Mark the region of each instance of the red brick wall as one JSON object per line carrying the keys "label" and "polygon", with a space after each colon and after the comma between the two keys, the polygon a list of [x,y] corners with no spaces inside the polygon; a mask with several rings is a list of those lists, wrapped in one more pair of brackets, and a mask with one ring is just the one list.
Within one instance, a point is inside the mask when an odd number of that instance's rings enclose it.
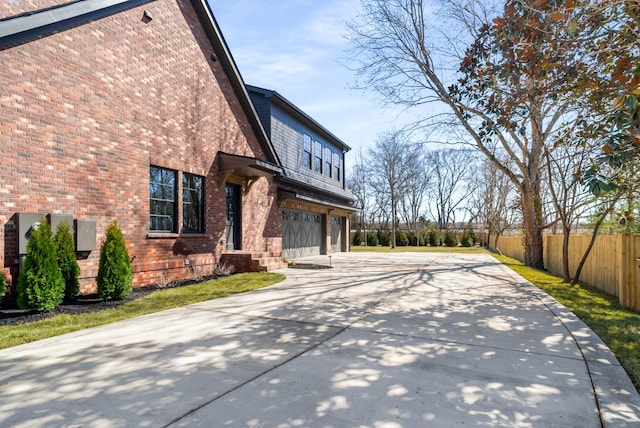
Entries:
{"label": "red brick wall", "polygon": [[[16,277],[18,260],[15,248],[15,212],[67,213],[77,218],[97,219],[97,239],[99,248],[107,225],[114,219],[120,223],[133,261],[135,287],[174,277],[189,277],[193,265],[210,271],[224,249],[225,187],[220,185],[216,152],[221,151],[264,159],[264,154],[219,63],[210,61],[212,49],[189,1],[161,0],[128,11],[26,44],[3,51],[0,72],[0,224],[0,268]],[[197,237],[169,235],[161,238],[149,236],[149,168],[150,164],[206,176],[206,233]],[[243,246],[250,250],[280,249],[281,245],[273,179],[262,178],[243,199]],[[82,292],[93,291],[99,249],[80,262]],[[148,10],[154,20],[145,24],[141,19],[144,10]]]}

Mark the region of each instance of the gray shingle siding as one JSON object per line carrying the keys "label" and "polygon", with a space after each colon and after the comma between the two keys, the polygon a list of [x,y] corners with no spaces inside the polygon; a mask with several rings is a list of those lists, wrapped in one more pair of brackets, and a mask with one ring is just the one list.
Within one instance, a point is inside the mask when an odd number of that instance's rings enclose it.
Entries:
{"label": "gray shingle siding", "polygon": [[[308,184],[317,183],[322,183],[321,188],[328,186],[342,190],[344,178],[344,155],[341,149],[324,139],[312,130],[306,127],[276,106],[272,106],[271,127],[270,133],[272,142],[282,162],[288,176]],[[311,137],[313,141],[317,141],[321,143],[323,147],[327,147],[331,149],[332,153],[337,153],[340,158],[340,175],[339,180],[329,177],[324,174],[324,169],[322,174],[303,166],[303,136],[305,133]],[[323,159],[323,169],[324,167],[324,157]]]}
{"label": "gray shingle siding", "polygon": [[254,92],[249,92],[249,94],[260,119],[267,134],[271,136],[271,104],[269,100],[262,95]]}
{"label": "gray shingle siding", "polygon": [[[351,192],[345,189],[344,182],[344,152],[350,149],[347,145],[329,131],[276,92],[248,85],[247,88],[254,104],[255,109],[270,139],[284,171],[284,175],[279,183],[284,188],[305,194],[311,197],[332,200],[343,205],[351,203],[355,198]],[[312,151],[311,168],[304,166],[304,134],[311,136],[312,144]],[[315,154],[314,140],[322,144],[322,173],[315,171],[313,165]],[[331,170],[331,177],[325,174],[325,148],[330,149],[332,154]],[[334,179],[333,154],[337,155],[339,159],[339,179]]]}

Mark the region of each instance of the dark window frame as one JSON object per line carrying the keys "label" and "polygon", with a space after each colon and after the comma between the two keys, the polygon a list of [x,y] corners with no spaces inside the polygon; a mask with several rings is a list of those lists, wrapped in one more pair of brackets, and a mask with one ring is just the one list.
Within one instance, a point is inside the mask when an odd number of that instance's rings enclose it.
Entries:
{"label": "dark window frame", "polygon": [[330,148],[325,146],[324,149],[324,155],[323,153],[324,161],[324,175],[329,178],[331,178],[332,174],[332,167],[333,155],[332,157],[333,152]]}
{"label": "dark window frame", "polygon": [[337,180],[338,181],[340,181],[340,173],[341,167],[340,169],[341,163],[341,156],[339,153],[335,152],[332,155],[333,159],[332,163],[333,167],[333,178]]}
{"label": "dark window frame", "polygon": [[150,172],[149,197],[150,205],[149,230],[153,233],[175,233],[177,229],[178,208],[177,201],[178,182],[177,171],[170,169],[151,165],[149,170]]}
{"label": "dark window frame", "polygon": [[312,140],[311,136],[307,134],[303,134],[303,165],[305,168],[312,169],[313,165],[312,164]]}
{"label": "dark window frame", "polygon": [[313,148],[314,154],[313,170],[321,175],[323,172],[323,146],[321,142],[314,140]]}
{"label": "dark window frame", "polygon": [[204,218],[205,208],[204,204],[205,190],[205,177],[199,175],[187,173],[182,173],[182,233],[194,234],[204,233],[205,217]]}

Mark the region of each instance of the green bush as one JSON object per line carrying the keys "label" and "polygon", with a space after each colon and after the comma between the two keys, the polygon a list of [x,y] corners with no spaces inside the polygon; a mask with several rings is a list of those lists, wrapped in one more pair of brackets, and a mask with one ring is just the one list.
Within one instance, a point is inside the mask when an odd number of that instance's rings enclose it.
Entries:
{"label": "green bush", "polygon": [[21,309],[45,312],[55,308],[64,300],[65,283],[56,259],[56,250],[52,235],[51,228],[47,221],[43,218],[40,222],[40,227],[32,231],[27,247],[27,253],[18,278],[17,297],[18,304]]}
{"label": "green bush", "polygon": [[370,246],[377,246],[379,243],[378,237],[376,233],[368,233],[367,236],[367,245]]}
{"label": "green bush", "polygon": [[427,244],[427,237],[423,234],[421,234],[419,238],[419,246],[426,246]]}
{"label": "green bush", "polygon": [[118,300],[127,296],[132,290],[132,275],[131,264],[122,232],[116,221],[115,221],[108,226],[104,243],[102,244],[100,256],[98,274],[96,279],[99,297],[105,300]]}
{"label": "green bush", "polygon": [[408,236],[409,242],[409,244],[407,245],[414,246],[418,246],[418,238],[413,232],[409,232]]}
{"label": "green bush", "polygon": [[409,242],[409,240],[406,233],[402,231],[398,230],[396,232],[396,245],[399,246],[408,246]]}
{"label": "green bush", "polygon": [[478,239],[474,230],[472,229],[468,229],[468,232],[470,236],[472,241],[472,245],[475,245],[478,241]]}
{"label": "green bush", "polygon": [[444,236],[444,240],[443,241],[445,246],[450,247],[454,247],[458,245],[458,239],[457,234],[453,231],[446,231]]}
{"label": "green bush", "polygon": [[378,232],[378,239],[381,246],[390,246],[391,244],[391,234],[390,232],[385,230],[386,231],[382,231]]}
{"label": "green bush", "polygon": [[69,227],[66,223],[60,223],[53,238],[56,249],[57,258],[57,262],[65,282],[65,287],[64,296],[67,298],[74,298],[79,292],[79,283],[78,279],[80,274],[80,269],[76,259],[74,243]]}
{"label": "green bush", "polygon": [[429,232],[428,237],[428,241],[429,245],[434,247],[442,245],[441,244],[441,236],[439,232],[434,230],[433,230]]}
{"label": "green bush", "polygon": [[472,247],[474,244],[473,238],[470,231],[466,230],[463,234],[461,238],[460,243],[462,247]]}
{"label": "green bush", "polygon": [[357,229],[353,236],[352,245],[356,246],[360,246],[362,243],[362,237],[360,229]]}
{"label": "green bush", "polygon": [[0,271],[0,303],[4,297],[6,293],[7,287],[7,281],[5,276],[3,272]]}

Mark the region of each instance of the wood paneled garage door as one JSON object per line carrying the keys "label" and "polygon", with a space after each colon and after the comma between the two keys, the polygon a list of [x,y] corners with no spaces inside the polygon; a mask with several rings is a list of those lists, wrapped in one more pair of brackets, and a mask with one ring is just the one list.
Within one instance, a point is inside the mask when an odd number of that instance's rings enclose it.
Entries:
{"label": "wood paneled garage door", "polygon": [[322,254],[323,230],[323,215],[310,212],[284,210],[283,213],[282,228],[283,226],[283,257],[289,259]]}

